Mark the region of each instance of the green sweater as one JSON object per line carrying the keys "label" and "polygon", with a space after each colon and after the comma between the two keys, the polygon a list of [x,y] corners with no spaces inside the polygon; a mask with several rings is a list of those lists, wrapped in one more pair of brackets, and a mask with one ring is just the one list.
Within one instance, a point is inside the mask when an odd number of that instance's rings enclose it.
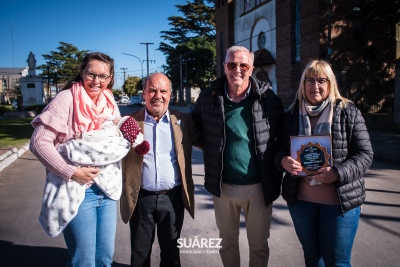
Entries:
{"label": "green sweater", "polygon": [[235,103],[225,98],[224,104],[225,114],[226,141],[223,158],[223,163],[222,182],[230,184],[245,185],[259,183],[260,180],[258,172],[253,129],[253,125],[252,106],[254,101],[254,97],[251,93],[249,96],[238,103]]}

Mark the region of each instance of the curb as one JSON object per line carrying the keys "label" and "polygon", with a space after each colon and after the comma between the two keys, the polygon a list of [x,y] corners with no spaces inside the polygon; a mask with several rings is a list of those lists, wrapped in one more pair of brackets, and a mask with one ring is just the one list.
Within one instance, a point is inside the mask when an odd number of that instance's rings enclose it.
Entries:
{"label": "curb", "polygon": [[12,163],[21,156],[28,150],[29,150],[29,141],[28,143],[24,145],[19,149],[15,148],[15,147],[10,149],[9,151],[0,156],[0,172]]}

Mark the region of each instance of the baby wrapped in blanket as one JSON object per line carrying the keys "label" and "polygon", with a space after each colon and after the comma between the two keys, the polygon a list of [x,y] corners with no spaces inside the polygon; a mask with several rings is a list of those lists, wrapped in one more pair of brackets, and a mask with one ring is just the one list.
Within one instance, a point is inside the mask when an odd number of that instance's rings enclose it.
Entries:
{"label": "baby wrapped in blanket", "polygon": [[[121,164],[120,160],[128,153],[132,146],[139,155],[145,155],[149,150],[149,145],[147,141],[143,140],[143,135],[141,130],[136,121],[132,117],[125,116],[115,124],[114,117],[111,117],[102,124],[100,129],[87,132],[81,132],[76,138],[59,145],[57,149],[62,156],[76,166],[81,167],[97,167],[101,170],[94,181],[105,194],[112,199],[117,200],[120,198],[122,190],[122,179]],[[68,224],[77,214],[79,206],[82,202],[85,196],[85,190],[92,184],[80,184],[73,179],[67,180],[49,172],[47,176],[44,192],[42,207],[39,220],[46,232],[51,236],[56,236],[60,234]]]}

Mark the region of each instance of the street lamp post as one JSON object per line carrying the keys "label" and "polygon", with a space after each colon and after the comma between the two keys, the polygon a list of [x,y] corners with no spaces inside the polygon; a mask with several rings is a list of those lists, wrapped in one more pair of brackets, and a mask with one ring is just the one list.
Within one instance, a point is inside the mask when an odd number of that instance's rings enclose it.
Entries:
{"label": "street lamp post", "polygon": [[141,60],[136,56],[131,54],[123,53],[122,54],[134,57],[138,59],[139,60],[141,64],[142,74],[141,78],[143,79],[143,64]]}
{"label": "street lamp post", "polygon": [[47,74],[48,86],[48,97],[47,101],[49,104],[51,97],[50,81],[50,62],[47,62],[47,72],[48,76]]}
{"label": "street lamp post", "polygon": [[57,79],[58,78],[57,75],[57,68],[54,69],[55,75],[55,82],[56,94],[58,94],[58,90]]}

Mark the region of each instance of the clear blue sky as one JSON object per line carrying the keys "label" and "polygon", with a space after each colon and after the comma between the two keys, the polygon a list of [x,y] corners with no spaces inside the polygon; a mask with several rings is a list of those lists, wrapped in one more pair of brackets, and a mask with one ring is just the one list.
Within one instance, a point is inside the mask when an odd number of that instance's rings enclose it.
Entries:
{"label": "clear blue sky", "polygon": [[0,0],[0,67],[26,67],[28,56],[31,50],[37,61],[37,65],[45,64],[42,54],[48,54],[52,51],[57,51],[60,42],[70,43],[81,50],[101,51],[110,55],[115,61],[116,80],[115,88],[121,88],[123,81],[123,72],[120,68],[127,68],[126,75],[142,77],[142,66],[137,58],[121,54],[124,53],[133,54],[143,62],[143,75],[147,74],[146,53],[146,46],[139,43],[155,43],[148,46],[149,60],[155,60],[155,63],[149,63],[150,72],[162,71],[162,65],[165,65],[165,57],[158,49],[160,42],[164,41],[160,36],[160,31],[171,29],[167,17],[182,15],[175,6],[187,2],[183,0],[80,0]]}

